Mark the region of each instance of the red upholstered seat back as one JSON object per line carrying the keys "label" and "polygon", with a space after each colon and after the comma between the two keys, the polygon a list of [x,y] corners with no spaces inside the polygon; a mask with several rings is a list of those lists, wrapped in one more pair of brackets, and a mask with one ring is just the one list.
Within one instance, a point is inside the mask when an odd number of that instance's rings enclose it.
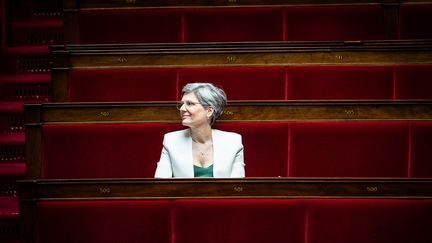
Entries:
{"label": "red upholstered seat back", "polygon": [[170,209],[171,205],[170,201],[146,200],[118,200],[114,201],[106,200],[100,200],[98,201],[46,201],[37,203],[37,213],[38,217],[37,226],[38,242],[49,243],[55,243],[62,242],[66,243],[89,242],[97,243],[110,242],[171,242],[171,222]]}
{"label": "red upholstered seat back", "polygon": [[396,88],[395,93],[395,99],[432,99],[432,65],[429,64],[423,65],[416,64],[418,65],[400,65],[395,67],[395,84]]}
{"label": "red upholstered seat back", "polygon": [[42,153],[42,177],[47,179],[54,178],[130,178],[153,177],[156,166],[156,163],[159,159],[162,146],[163,135],[166,131],[166,125],[161,124],[63,124],[61,125],[47,125],[43,126]]}
{"label": "red upholstered seat back", "polygon": [[286,99],[285,94],[286,87],[285,80],[285,69],[282,67],[223,67],[219,68],[187,68],[179,70],[179,90],[187,83],[194,82],[210,82],[224,89],[228,96],[228,100],[282,100]]}
{"label": "red upholstered seat back", "polygon": [[231,124],[218,124],[216,127],[222,130],[234,132],[241,134],[242,136],[244,148],[244,157],[246,165],[245,169],[247,177],[283,177],[287,176],[288,140],[288,123],[233,123]]}
{"label": "red upholstered seat back", "polygon": [[176,68],[139,68],[89,69],[71,69],[68,79],[68,101],[172,101],[180,99],[182,87],[187,83],[194,82],[211,82],[225,90],[229,100],[317,100],[350,99],[432,99],[432,83],[429,78],[432,74],[432,65],[423,64],[421,65],[351,65],[295,66],[283,67],[271,66],[249,67],[244,66],[230,67],[198,67]]}
{"label": "red upholstered seat back", "polygon": [[[242,134],[247,177],[416,177],[432,177],[429,148],[432,140],[432,123],[428,122],[270,122],[216,123],[215,128]],[[147,177],[152,178],[161,153],[163,133],[186,128],[178,124],[61,124],[56,125],[44,125],[42,132],[42,178],[122,178]]]}
{"label": "red upholstered seat back", "polygon": [[343,243],[347,242],[358,243],[371,242],[375,243],[382,242],[393,242],[397,243],[412,242],[427,242],[432,240],[430,232],[432,212],[432,202],[429,200],[394,200],[372,199],[335,199],[333,200],[319,199],[307,201],[307,225],[308,243],[319,243],[324,242]]}
{"label": "red upholstered seat back", "polygon": [[[257,200],[250,199],[238,200],[179,200],[175,201],[174,212],[174,220],[175,242],[180,243],[198,242],[215,243],[224,242],[228,243],[265,242],[299,242],[304,242],[304,205],[303,200],[273,200],[269,199]],[[196,225],[200,226],[198,231]]]}
{"label": "red upholstered seat back", "polygon": [[432,242],[432,236],[430,232],[432,212],[432,200],[372,199],[204,199],[186,200],[179,199],[174,201],[152,200],[44,201],[37,202],[37,242],[49,243],[54,242],[91,242],[95,243],[110,242],[173,242],[177,243],[204,242],[248,243],[253,242],[275,242],[310,243],[333,242],[337,243],[390,242],[402,243],[409,242]]}
{"label": "red upholstered seat back", "polygon": [[401,3],[400,8],[400,14],[399,25],[400,27],[399,31],[400,39],[428,39],[432,38],[432,29],[430,28],[430,24],[432,21],[432,14],[431,16],[432,8],[432,4],[428,3],[421,4],[417,3]]}
{"label": "red upholstered seat back", "polygon": [[288,89],[287,94],[289,100],[328,99],[392,99],[393,95],[393,66],[366,66],[362,65],[350,66],[337,65],[339,66],[298,66],[288,67]]}
{"label": "red upholstered seat back", "polygon": [[189,9],[185,11],[185,42],[223,42],[246,41],[283,41],[283,13],[282,8],[275,8],[271,7],[263,8],[241,8],[213,8]]}
{"label": "red upholstered seat back", "polygon": [[70,101],[131,101],[164,101],[177,99],[176,85],[177,73],[175,69],[142,69],[128,68],[126,69],[93,69],[71,70],[70,73],[68,87],[69,85],[68,95]]}
{"label": "red upholstered seat back", "polygon": [[286,36],[286,40],[291,41],[334,41],[338,40],[342,41],[353,40],[368,40],[385,39],[384,22],[381,6],[377,5],[349,6],[347,5],[330,5],[326,6],[305,6],[287,7],[285,13],[286,18],[285,22]]}
{"label": "red upholstered seat back", "polygon": [[[255,41],[330,41],[373,40],[386,39],[385,9],[381,4],[365,4],[363,5],[325,5],[317,6],[305,5],[301,6],[231,7],[213,7],[133,9],[81,9],[78,16],[79,43],[131,43],[228,42]],[[407,39],[418,38],[431,38],[431,31],[427,28],[430,18],[428,14],[432,4],[401,4],[400,29],[400,36]]]}
{"label": "red upholstered seat back", "polygon": [[432,126],[430,122],[413,122],[411,126],[410,137],[411,142],[410,151],[410,155],[411,155],[409,167],[410,169],[410,175],[413,177],[432,177],[432,155],[431,151],[432,135]]}
{"label": "red upholstered seat back", "polygon": [[399,122],[332,122],[322,123],[314,122],[312,123],[295,123],[290,126],[290,133],[289,176],[298,177],[408,177],[408,123]]}
{"label": "red upholstered seat back", "polygon": [[85,44],[100,43],[165,43],[182,42],[182,36],[181,13],[175,9],[104,9],[103,11],[95,10],[81,10],[79,14],[79,43]]}

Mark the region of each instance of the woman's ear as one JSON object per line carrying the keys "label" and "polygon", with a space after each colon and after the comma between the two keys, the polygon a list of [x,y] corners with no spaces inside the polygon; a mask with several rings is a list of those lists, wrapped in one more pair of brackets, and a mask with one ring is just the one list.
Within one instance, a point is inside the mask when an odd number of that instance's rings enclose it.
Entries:
{"label": "woman's ear", "polygon": [[214,108],[212,107],[208,107],[206,117],[207,115],[207,119],[210,119],[212,116],[214,112]]}

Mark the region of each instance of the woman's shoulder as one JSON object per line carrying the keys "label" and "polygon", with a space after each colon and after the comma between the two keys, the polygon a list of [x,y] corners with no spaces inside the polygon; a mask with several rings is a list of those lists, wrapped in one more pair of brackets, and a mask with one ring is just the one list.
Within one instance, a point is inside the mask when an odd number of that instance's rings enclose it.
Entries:
{"label": "woman's shoulder", "polygon": [[164,136],[165,139],[182,138],[191,136],[190,135],[189,129],[184,129],[182,130],[174,131],[166,133]]}
{"label": "woman's shoulder", "polygon": [[224,131],[216,129],[213,129],[213,133],[218,136],[223,137],[225,137],[235,139],[241,139],[241,135],[237,133],[233,132]]}

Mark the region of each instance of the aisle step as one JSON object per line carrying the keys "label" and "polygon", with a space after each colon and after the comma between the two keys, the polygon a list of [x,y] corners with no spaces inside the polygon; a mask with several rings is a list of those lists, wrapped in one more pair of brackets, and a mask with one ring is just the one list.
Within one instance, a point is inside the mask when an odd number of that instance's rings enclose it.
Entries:
{"label": "aisle step", "polygon": [[40,74],[26,74],[8,75],[4,75],[0,76],[0,101],[12,101],[35,102],[46,102],[51,101],[52,94],[51,77],[49,73],[42,73]]}
{"label": "aisle step", "polygon": [[40,19],[35,18],[31,19],[19,20],[12,23],[11,28],[12,42],[14,46],[29,45],[43,45],[58,44],[63,43],[63,20],[59,18],[45,19]]}

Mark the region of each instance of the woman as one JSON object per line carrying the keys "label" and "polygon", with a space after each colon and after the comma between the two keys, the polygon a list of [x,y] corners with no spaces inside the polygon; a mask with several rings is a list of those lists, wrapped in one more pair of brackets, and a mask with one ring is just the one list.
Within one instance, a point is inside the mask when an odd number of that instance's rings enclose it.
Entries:
{"label": "woman", "polygon": [[227,101],[225,92],[209,83],[191,83],[184,86],[182,93],[182,99],[177,106],[179,110],[183,125],[188,127],[188,129],[173,132],[165,134],[163,143],[163,147],[160,160],[157,164],[155,178],[166,178],[179,177],[183,178],[204,177],[220,177],[224,178],[233,177],[245,177],[243,157],[243,148],[241,135],[234,133],[221,131],[216,129],[211,128],[217,118],[222,114]]}

